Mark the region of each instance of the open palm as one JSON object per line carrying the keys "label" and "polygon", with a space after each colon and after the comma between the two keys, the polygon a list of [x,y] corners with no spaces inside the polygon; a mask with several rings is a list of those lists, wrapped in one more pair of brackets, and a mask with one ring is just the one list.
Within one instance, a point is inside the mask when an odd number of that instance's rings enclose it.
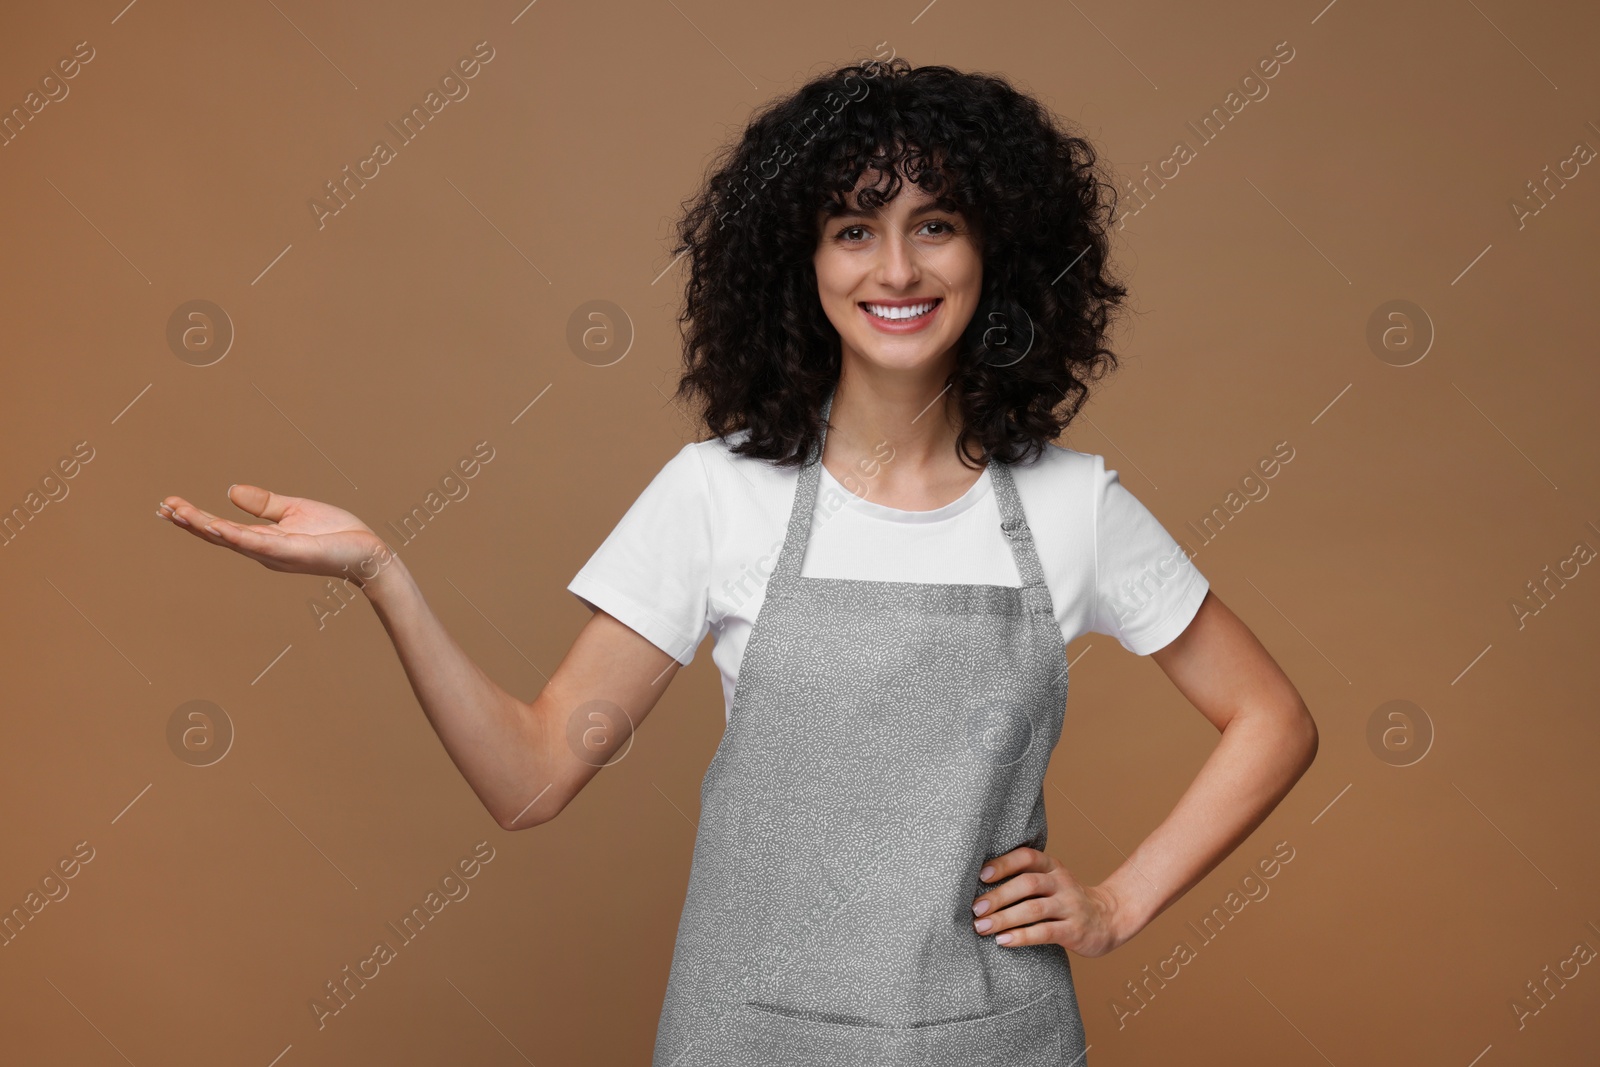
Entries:
{"label": "open palm", "polygon": [[325,502],[273,493],[254,485],[236,484],[229,491],[230,501],[246,512],[269,521],[263,524],[245,525],[218,517],[177,496],[166,497],[159,505],[157,514],[208,542],[226,546],[276,571],[345,577],[355,580],[372,577],[391,554],[381,538],[355,515]]}

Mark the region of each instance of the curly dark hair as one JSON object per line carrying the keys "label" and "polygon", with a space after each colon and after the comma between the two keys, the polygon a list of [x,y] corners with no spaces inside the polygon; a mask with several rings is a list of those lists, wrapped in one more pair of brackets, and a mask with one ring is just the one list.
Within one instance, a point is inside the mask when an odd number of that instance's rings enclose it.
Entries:
{"label": "curly dark hair", "polygon": [[1097,171],[1095,150],[1037,101],[998,76],[910,63],[899,57],[841,66],[762,109],[712,163],[710,175],[677,224],[675,256],[691,256],[681,315],[685,367],[674,398],[692,401],[709,433],[721,438],[748,428],[735,452],[793,466],[809,455],[821,433],[820,407],[841,370],[840,338],[821,308],[814,265],[819,213],[838,214],[868,166],[889,179],[888,186],[863,188],[858,206],[869,211],[899,194],[903,172],[945,209],[962,213],[980,237],[983,266],[982,292],[946,385],[960,407],[962,429],[955,446],[964,463],[974,442],[983,456],[1009,462],[1036,457],[1072,420],[1088,397],[1088,384],[1118,365],[1105,343],[1108,325],[1128,292],[1109,272],[1109,226],[1115,218],[1117,189]]}

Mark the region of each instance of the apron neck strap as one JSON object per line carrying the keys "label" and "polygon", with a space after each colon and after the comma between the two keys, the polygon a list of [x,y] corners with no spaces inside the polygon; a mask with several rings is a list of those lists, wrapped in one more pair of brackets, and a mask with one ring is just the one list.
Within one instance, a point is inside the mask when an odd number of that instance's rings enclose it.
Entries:
{"label": "apron neck strap", "polygon": [[[821,407],[822,431],[801,469],[783,546],[768,584],[786,585],[798,579],[813,523],[831,407],[836,387],[830,390]],[[1001,517],[1001,531],[1011,549],[1023,587],[1034,600],[1047,593],[1044,571],[1008,464],[992,459],[987,466]]]}

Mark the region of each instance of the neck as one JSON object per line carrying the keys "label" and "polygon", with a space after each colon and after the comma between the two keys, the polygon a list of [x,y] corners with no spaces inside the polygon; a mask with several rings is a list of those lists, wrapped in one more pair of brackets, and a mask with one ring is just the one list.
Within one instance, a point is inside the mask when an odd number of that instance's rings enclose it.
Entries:
{"label": "neck", "polygon": [[836,455],[847,459],[885,445],[892,448],[902,468],[925,468],[954,458],[954,444],[960,432],[959,412],[944,382],[944,367],[925,374],[852,373],[847,361],[836,387],[830,411],[827,444],[829,459]]}
{"label": "neck", "polygon": [[961,462],[954,449],[960,430],[958,407],[943,383],[945,370],[938,368],[927,374],[851,374],[847,364],[834,391],[823,460],[829,472],[852,492],[889,506],[910,510],[932,510],[962,496],[983,473]]}

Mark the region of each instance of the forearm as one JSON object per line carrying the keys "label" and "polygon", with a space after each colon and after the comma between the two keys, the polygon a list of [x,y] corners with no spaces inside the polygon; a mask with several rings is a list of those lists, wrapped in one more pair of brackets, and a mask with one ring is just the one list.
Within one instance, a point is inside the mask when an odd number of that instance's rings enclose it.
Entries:
{"label": "forearm", "polygon": [[551,761],[543,746],[539,721],[533,710],[488,678],[446,631],[399,556],[391,554],[376,575],[361,586],[389,635],[419,703],[450,757],[484,805],[503,827],[514,819],[518,828],[542,821],[558,811],[557,789],[540,794],[533,784],[551,782],[545,768]]}
{"label": "forearm", "polygon": [[1258,827],[1309,766],[1316,750],[1315,725],[1302,707],[1290,712],[1282,709],[1242,711],[1230,720],[1213,752],[1167,818],[1100,886],[1115,900],[1114,918],[1119,944],[1131,938],[1221,862]]}

